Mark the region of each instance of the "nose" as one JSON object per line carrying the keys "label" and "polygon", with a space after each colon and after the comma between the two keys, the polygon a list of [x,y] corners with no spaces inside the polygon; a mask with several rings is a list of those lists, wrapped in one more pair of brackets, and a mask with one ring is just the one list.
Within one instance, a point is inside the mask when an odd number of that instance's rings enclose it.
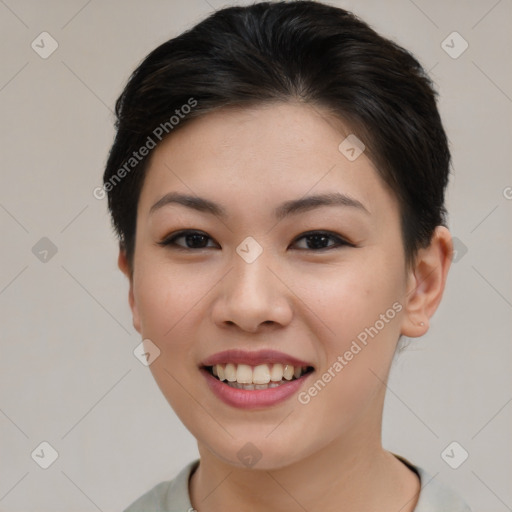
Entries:
{"label": "nose", "polygon": [[229,325],[235,325],[247,332],[256,333],[268,326],[272,328],[282,327],[288,324],[293,317],[292,300],[293,294],[284,283],[285,281],[273,264],[265,256],[265,250],[254,262],[248,263],[236,253],[234,253],[231,269],[219,284],[217,297],[213,307],[213,320],[220,328]]}

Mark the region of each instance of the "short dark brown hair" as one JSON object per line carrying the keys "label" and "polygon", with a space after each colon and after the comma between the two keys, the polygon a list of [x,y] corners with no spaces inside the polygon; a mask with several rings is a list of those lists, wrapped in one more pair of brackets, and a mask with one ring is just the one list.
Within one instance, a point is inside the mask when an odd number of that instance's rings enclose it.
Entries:
{"label": "short dark brown hair", "polygon": [[244,7],[229,7],[217,11],[191,29],[159,46],[146,57],[133,73],[116,103],[116,136],[104,171],[104,183],[114,227],[131,266],[134,254],[137,207],[149,157],[134,159],[134,152],[145,146],[155,145],[194,118],[223,107],[232,106],[244,107],[273,102],[300,101],[326,109],[345,122],[365,145],[367,154],[399,202],[403,243],[406,262],[410,265],[419,248],[428,246],[436,226],[446,224],[444,198],[449,175],[450,152],[436,103],[436,94],[431,81],[419,63],[408,51],[380,35],[353,14],[342,9],[312,1],[263,2]]}

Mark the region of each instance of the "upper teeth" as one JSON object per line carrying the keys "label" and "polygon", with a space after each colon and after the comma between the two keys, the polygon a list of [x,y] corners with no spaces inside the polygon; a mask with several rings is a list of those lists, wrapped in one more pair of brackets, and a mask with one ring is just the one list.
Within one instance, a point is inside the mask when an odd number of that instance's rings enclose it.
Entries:
{"label": "upper teeth", "polygon": [[303,372],[307,370],[308,366],[300,367],[302,366],[295,367],[291,365],[278,363],[274,364],[261,364],[253,367],[249,365],[228,363],[229,364],[217,364],[212,367],[212,373],[222,381],[226,380],[230,382],[237,382],[241,384],[266,384],[271,381],[278,382],[283,379],[290,380],[294,377],[299,378]]}

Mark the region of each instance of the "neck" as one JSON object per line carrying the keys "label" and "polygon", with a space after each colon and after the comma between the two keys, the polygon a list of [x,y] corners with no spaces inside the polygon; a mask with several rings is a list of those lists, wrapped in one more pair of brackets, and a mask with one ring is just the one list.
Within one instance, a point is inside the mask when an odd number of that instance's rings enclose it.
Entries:
{"label": "neck", "polygon": [[[333,512],[347,511],[372,512],[376,510],[399,510],[403,512],[413,512],[420,487],[417,475],[390,453],[382,449],[379,430],[370,433],[354,429],[353,433],[337,439],[310,455],[282,468],[270,470],[242,468],[225,463],[199,443],[200,465],[192,476],[189,485],[192,504],[197,511],[218,512],[228,510],[239,510],[287,512],[294,510]],[[375,439],[370,444],[369,439]]]}

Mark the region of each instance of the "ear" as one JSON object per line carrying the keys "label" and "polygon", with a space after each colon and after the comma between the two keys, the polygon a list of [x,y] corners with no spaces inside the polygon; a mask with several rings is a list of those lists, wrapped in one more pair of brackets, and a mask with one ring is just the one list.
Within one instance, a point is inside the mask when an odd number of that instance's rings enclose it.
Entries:
{"label": "ear", "polygon": [[453,255],[453,246],[451,234],[446,227],[437,225],[430,244],[427,248],[419,249],[414,266],[409,271],[407,281],[407,294],[405,300],[405,313],[400,333],[408,337],[420,337],[429,330],[429,320],[435,312],[442,298]]}
{"label": "ear", "polygon": [[118,259],[118,266],[120,270],[124,273],[129,280],[129,303],[132,313],[132,319],[134,328],[141,334],[140,319],[136,302],[134,297],[133,286],[133,273],[127,258],[125,249],[120,245]]}

